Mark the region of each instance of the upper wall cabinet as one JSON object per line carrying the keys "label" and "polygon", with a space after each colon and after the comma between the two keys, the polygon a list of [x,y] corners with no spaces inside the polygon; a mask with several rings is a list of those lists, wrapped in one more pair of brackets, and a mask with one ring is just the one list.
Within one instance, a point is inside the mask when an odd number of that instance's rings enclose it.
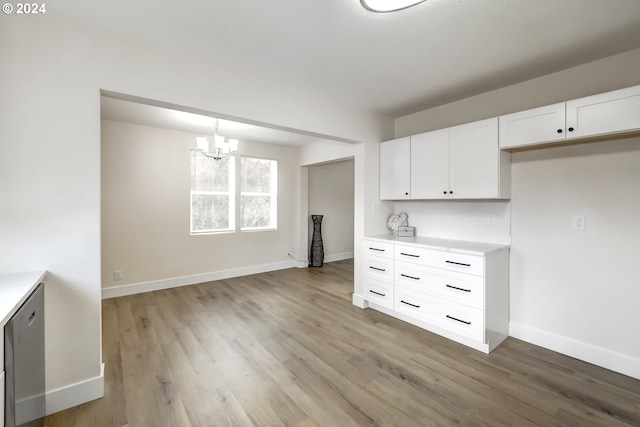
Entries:
{"label": "upper wall cabinet", "polygon": [[510,197],[510,155],[499,150],[498,141],[498,118],[484,120],[450,128],[449,136],[450,144],[450,197],[459,199],[506,198]]}
{"label": "upper wall cabinet", "polygon": [[498,118],[493,118],[458,126],[425,133],[382,143],[380,147],[380,198],[384,200],[420,199],[493,199],[509,197],[509,171],[510,155],[498,149]]}
{"label": "upper wall cabinet", "polygon": [[618,90],[561,103],[506,115],[499,117],[500,129],[500,148],[505,149],[535,146],[574,140],[594,138],[622,133],[637,132],[640,128],[640,85],[629,88]]}
{"label": "upper wall cabinet", "polygon": [[410,177],[410,164],[411,146],[410,137],[405,137],[394,140],[384,142],[380,144],[380,199],[385,200],[398,200],[411,198]]}
{"label": "upper wall cabinet", "polygon": [[527,146],[534,144],[548,143],[565,140],[565,102],[557,104],[533,109],[506,115],[499,117],[499,132],[500,148],[507,148]]}
{"label": "upper wall cabinet", "polygon": [[446,198],[449,196],[450,182],[450,160],[449,129],[445,129],[424,133],[417,135],[411,137],[411,156],[410,160],[412,199],[429,199]]}

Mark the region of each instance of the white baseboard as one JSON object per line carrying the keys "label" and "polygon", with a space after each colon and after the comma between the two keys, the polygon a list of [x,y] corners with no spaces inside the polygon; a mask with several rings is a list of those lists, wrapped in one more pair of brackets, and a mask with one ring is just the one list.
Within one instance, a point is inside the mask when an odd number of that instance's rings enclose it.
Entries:
{"label": "white baseboard", "polygon": [[46,416],[102,397],[104,396],[104,363],[102,363],[100,375],[96,377],[46,392]]}
{"label": "white baseboard", "polygon": [[545,331],[515,322],[510,322],[509,329],[509,335],[522,340],[584,361],[640,380],[640,359],[614,352],[610,350]]}
{"label": "white baseboard", "polygon": [[364,309],[369,308],[369,303],[360,295],[356,293],[352,294],[352,304],[360,308]]}
{"label": "white baseboard", "polygon": [[[325,255],[323,262],[328,263],[347,259],[351,259],[355,256],[353,252],[347,252],[343,253],[329,255]],[[308,261],[304,261],[296,260],[296,268],[306,268],[310,265]]]}
{"label": "white baseboard", "polygon": [[280,262],[219,271],[188,276],[178,277],[153,281],[136,283],[118,286],[102,288],[102,299],[104,299],[172,288],[237,277],[297,267],[296,260],[289,260]]}
{"label": "white baseboard", "polygon": [[344,252],[346,253],[341,253],[329,255],[325,255],[324,262],[328,263],[348,259],[350,259],[354,257],[354,253],[352,252]]}

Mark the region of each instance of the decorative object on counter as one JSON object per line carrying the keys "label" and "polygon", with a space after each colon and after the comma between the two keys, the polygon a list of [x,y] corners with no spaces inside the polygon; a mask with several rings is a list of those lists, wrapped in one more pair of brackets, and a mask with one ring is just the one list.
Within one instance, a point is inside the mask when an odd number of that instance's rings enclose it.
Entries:
{"label": "decorative object on counter", "polygon": [[398,229],[398,236],[401,237],[414,237],[415,235],[415,227],[411,226],[400,226]]}
{"label": "decorative object on counter", "polygon": [[324,252],[322,236],[321,231],[321,226],[323,215],[310,215],[313,223],[313,232],[311,245],[310,252],[309,263],[309,267],[322,267],[324,259]]}
{"label": "decorative object on counter", "polygon": [[388,218],[387,225],[388,229],[392,231],[397,236],[399,227],[404,226],[408,226],[408,215],[405,213],[401,213],[399,214],[393,214]]}

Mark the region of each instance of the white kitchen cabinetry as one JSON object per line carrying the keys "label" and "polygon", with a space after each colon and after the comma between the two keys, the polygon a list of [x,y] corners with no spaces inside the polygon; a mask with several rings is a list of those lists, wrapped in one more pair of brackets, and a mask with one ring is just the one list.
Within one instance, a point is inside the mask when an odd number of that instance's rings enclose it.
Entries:
{"label": "white kitchen cabinetry", "polygon": [[493,118],[458,126],[425,133],[382,143],[380,149],[380,199],[385,200],[416,199],[485,199],[508,198],[510,191],[510,155],[499,150],[498,141],[498,118]]}
{"label": "white kitchen cabinetry", "polygon": [[498,141],[498,118],[493,118],[450,128],[449,132],[450,146],[450,174],[449,197],[460,199],[504,198],[510,197],[510,156],[500,151]]}
{"label": "white kitchen cabinetry", "polygon": [[450,166],[449,129],[444,129],[411,136],[411,184],[412,192],[411,194],[413,199],[435,199],[448,197],[448,193],[450,185]]}
{"label": "white kitchen cabinetry", "polygon": [[410,160],[411,154],[411,146],[410,137],[406,137],[384,142],[380,144],[380,198],[383,200],[392,200],[409,199],[411,196]]}
{"label": "white kitchen cabinetry", "polygon": [[527,146],[533,144],[550,143],[558,141],[563,141],[565,138],[565,102],[510,114],[499,117],[499,132],[500,148],[507,148]]}
{"label": "white kitchen cabinetry", "polygon": [[394,289],[393,285],[394,275],[393,244],[377,241],[367,241],[364,248],[365,258],[365,271],[364,278],[366,298],[371,301],[383,307],[393,309],[393,303],[394,299],[393,294]]}
{"label": "white kitchen cabinetry", "polygon": [[[508,246],[501,245],[427,238],[423,237],[401,238],[385,235],[364,239],[365,254],[373,248],[384,248],[386,264],[385,273],[392,270],[392,280],[386,278],[371,282],[373,274],[369,270],[378,266],[367,253],[365,276],[365,298],[370,307],[484,352],[489,353],[508,336],[509,311],[508,304]],[[387,298],[381,301],[376,293],[380,290],[374,287],[379,281],[385,285],[380,292],[391,297],[392,303]],[[393,246],[393,252],[389,251],[389,245]]]}
{"label": "white kitchen cabinetry", "polygon": [[500,135],[500,149],[506,149],[541,146],[583,140],[588,141],[592,139],[610,135],[640,132],[640,86],[635,86],[569,101],[506,115],[499,117]]}
{"label": "white kitchen cabinetry", "polygon": [[582,138],[638,130],[640,129],[640,86],[633,87],[577,99],[566,103],[566,110],[567,138]]}

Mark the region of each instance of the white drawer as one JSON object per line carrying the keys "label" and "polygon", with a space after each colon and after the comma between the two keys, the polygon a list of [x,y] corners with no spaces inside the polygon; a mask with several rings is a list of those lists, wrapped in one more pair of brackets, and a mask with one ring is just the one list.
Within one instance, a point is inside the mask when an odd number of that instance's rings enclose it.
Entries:
{"label": "white drawer", "polygon": [[394,307],[397,312],[407,315],[434,325],[446,330],[479,342],[484,342],[484,316],[482,310],[460,305],[437,298],[428,296],[408,289],[398,287],[395,290],[395,302]]}
{"label": "white drawer", "polygon": [[483,277],[412,264],[398,261],[395,266],[395,285],[402,287],[456,303],[465,305],[479,309],[483,309],[484,305],[484,282]]}
{"label": "white drawer", "polygon": [[395,249],[394,256],[395,260],[418,264],[423,265],[430,265],[438,259],[434,257],[434,251],[429,249],[412,246],[395,245]]}
{"label": "white drawer", "polygon": [[441,251],[435,251],[436,262],[431,266],[438,268],[480,276],[484,276],[484,257],[480,256]]}
{"label": "white drawer", "polygon": [[380,281],[367,277],[364,278],[365,287],[365,293],[364,298],[368,301],[393,310],[394,300],[393,296],[394,290],[393,284]]}
{"label": "white drawer", "polygon": [[392,243],[384,242],[376,240],[364,240],[364,254],[387,258],[393,258],[394,250],[394,246]]}
{"label": "white drawer", "polygon": [[374,256],[365,256],[365,275],[375,279],[392,283],[394,275],[394,263],[393,259]]}
{"label": "white drawer", "polygon": [[484,257],[475,255],[461,254],[453,252],[436,250],[409,246],[396,245],[394,255],[396,260],[454,271],[477,275],[484,275]]}

